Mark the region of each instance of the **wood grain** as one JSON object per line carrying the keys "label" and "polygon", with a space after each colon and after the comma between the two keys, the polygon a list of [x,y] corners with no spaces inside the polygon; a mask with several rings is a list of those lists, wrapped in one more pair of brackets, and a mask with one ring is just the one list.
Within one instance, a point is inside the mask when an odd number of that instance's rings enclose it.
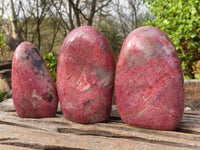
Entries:
{"label": "wood grain", "polygon": [[194,111],[186,111],[179,125],[175,131],[165,131],[145,129],[130,126],[123,123],[118,114],[115,106],[113,106],[113,110],[110,119],[106,122],[91,124],[82,124],[71,122],[63,118],[60,109],[57,114],[56,117],[39,119],[22,118],[18,117],[13,107],[12,100],[9,100],[0,104],[0,149],[34,149],[57,150],[86,150],[90,149],[95,150],[146,150],[144,149],[153,150],[181,150],[200,149],[200,112]]}

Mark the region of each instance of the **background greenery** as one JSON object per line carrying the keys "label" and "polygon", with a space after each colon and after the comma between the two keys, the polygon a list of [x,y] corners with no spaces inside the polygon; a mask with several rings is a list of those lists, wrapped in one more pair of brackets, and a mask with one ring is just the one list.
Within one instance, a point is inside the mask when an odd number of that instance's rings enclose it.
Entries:
{"label": "background greenery", "polygon": [[49,70],[53,78],[54,82],[56,82],[56,78],[57,64],[57,60],[53,54],[54,53],[50,52],[48,53],[44,53],[43,58],[46,63]]}
{"label": "background greenery", "polygon": [[[44,57],[45,62],[46,61],[54,80],[56,80],[56,68],[58,55],[63,41],[64,39],[70,31],[79,26],[86,25],[90,25],[95,27],[105,35],[109,42],[115,55],[115,59],[117,60],[123,42],[126,36],[133,30],[138,27],[148,25],[157,27],[166,33],[170,38],[174,44],[179,55],[184,73],[185,78],[199,78],[200,42],[200,13],[200,4],[199,0],[167,0],[163,1],[157,0],[126,0],[122,1],[118,0],[59,0],[34,0],[30,1],[18,0],[13,1],[14,15],[16,19],[12,19],[10,9],[8,9],[10,1],[2,0],[0,3],[0,61],[11,60],[16,46],[23,41],[29,41],[35,44],[39,49]],[[13,30],[13,24],[16,24],[17,30]],[[15,31],[17,31],[14,36]]]}
{"label": "background greenery", "polygon": [[1,103],[4,99],[4,96],[9,92],[6,91],[4,92],[0,92],[0,101]]}
{"label": "background greenery", "polygon": [[190,78],[195,78],[195,70],[197,70],[197,63],[200,59],[200,33],[199,35],[200,29],[200,1],[198,0],[167,0],[163,1],[157,0],[148,0],[149,8],[150,13],[152,14],[151,18],[147,21],[146,20],[145,25],[149,25],[154,26],[158,28],[167,33],[170,38],[173,42],[179,55],[179,57],[182,63],[182,67],[184,71],[185,76],[189,77]]}

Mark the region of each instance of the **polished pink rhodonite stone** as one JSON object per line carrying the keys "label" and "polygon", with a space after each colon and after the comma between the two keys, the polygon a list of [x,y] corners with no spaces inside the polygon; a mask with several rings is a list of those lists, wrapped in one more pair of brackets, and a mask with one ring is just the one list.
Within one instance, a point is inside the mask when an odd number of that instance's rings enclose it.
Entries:
{"label": "polished pink rhodonite stone", "polygon": [[113,93],[114,82],[115,64],[114,58],[108,42],[105,38],[99,31],[92,27],[88,26],[83,26],[73,30],[68,34],[63,43],[61,49],[59,56],[57,72],[57,87],[59,99],[61,104],[61,108],[65,118],[72,121],[76,122],[85,123],[94,123],[103,121],[107,120],[110,115]]}
{"label": "polished pink rhodonite stone", "polygon": [[51,117],[55,116],[57,109],[58,100],[57,95],[55,84],[48,69],[41,56],[37,48],[31,43],[27,42],[22,42],[16,49],[13,57],[12,64],[12,88],[14,105],[17,113],[20,117],[27,117],[36,118],[47,117]]}
{"label": "polished pink rhodonite stone", "polygon": [[149,128],[167,130],[173,130],[177,126],[180,121],[183,114],[184,106],[184,85],[182,71],[180,62],[174,46],[170,40],[165,33],[156,28],[152,27],[142,27],[133,31],[128,35],[123,44],[118,61],[116,73],[115,84],[115,92],[117,108],[119,113],[121,117],[124,122],[131,125],[145,128]]}

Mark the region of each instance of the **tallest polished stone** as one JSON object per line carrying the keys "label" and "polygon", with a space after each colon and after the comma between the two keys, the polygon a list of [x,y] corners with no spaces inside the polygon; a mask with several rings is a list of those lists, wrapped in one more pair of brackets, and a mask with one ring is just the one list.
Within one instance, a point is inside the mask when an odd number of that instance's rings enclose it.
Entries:
{"label": "tallest polished stone", "polygon": [[115,63],[114,58],[112,53],[108,42],[105,38],[99,31],[92,27],[87,26],[83,26],[73,30],[68,34],[63,43],[61,49],[59,56],[57,72],[57,88],[62,111],[66,119],[76,122],[85,123],[94,123],[103,121],[107,120],[110,115],[113,93],[114,83]]}

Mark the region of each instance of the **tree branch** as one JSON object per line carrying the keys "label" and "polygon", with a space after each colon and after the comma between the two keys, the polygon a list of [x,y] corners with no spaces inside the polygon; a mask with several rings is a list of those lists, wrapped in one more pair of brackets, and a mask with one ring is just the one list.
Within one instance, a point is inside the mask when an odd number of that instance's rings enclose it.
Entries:
{"label": "tree branch", "polygon": [[78,6],[74,4],[72,0],[68,0],[69,2],[72,6],[75,13],[76,15],[76,13],[80,13],[83,17],[85,20],[89,21],[88,17],[87,16],[83,14],[82,10],[78,8]]}
{"label": "tree branch", "polygon": [[91,6],[90,17],[89,15],[88,21],[88,25],[91,26],[92,25],[92,21],[94,17],[94,15],[96,11],[95,12],[96,6],[96,1],[98,0],[93,0]]}
{"label": "tree branch", "polygon": [[100,5],[102,6],[98,8],[94,11],[96,12],[102,9],[102,8],[107,6],[112,0],[108,0],[107,3],[106,3],[102,5]]}

